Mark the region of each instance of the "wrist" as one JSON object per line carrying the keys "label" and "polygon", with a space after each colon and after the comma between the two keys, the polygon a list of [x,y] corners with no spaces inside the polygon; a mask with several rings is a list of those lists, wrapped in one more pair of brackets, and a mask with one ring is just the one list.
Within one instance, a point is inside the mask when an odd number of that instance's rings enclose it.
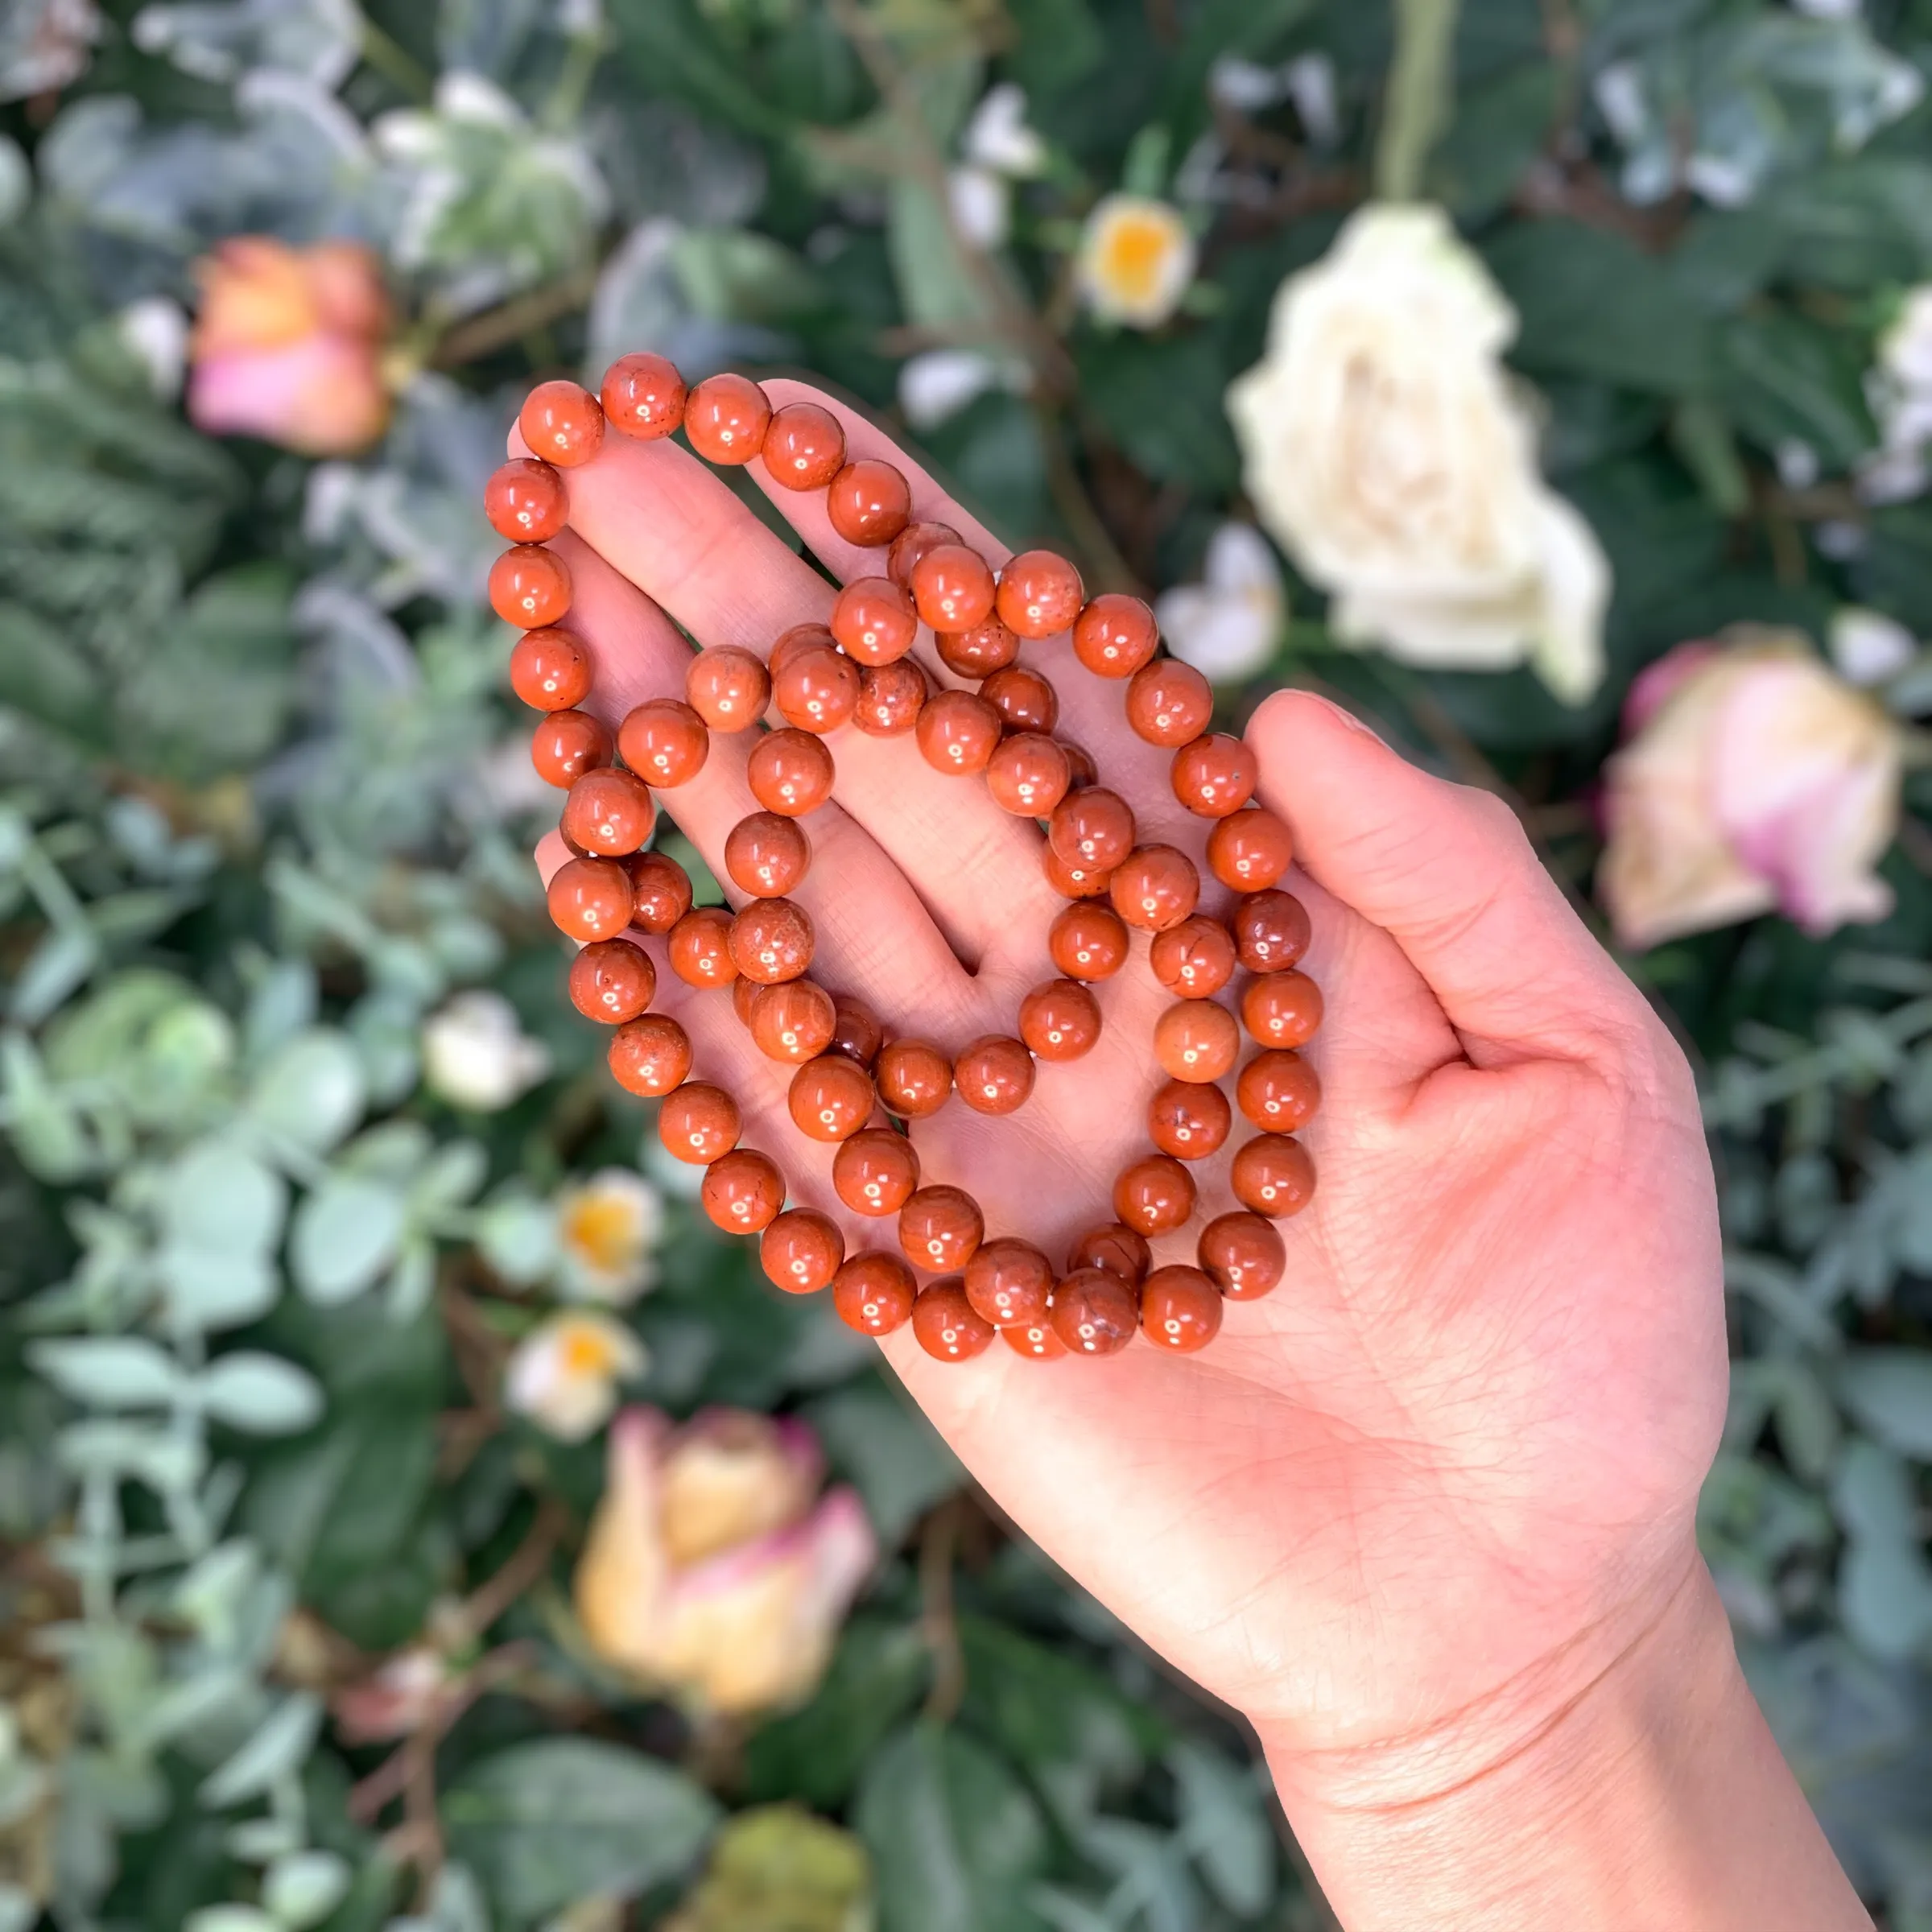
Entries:
{"label": "wrist", "polygon": [[1284,1806],[1301,1843],[1347,1932],[1513,1932],[1516,1927],[1728,1932],[1869,1932],[1871,1922],[1843,1876],[1744,1683],[1721,1605],[1702,1561],[1692,1561],[1678,1586],[1649,1615],[1594,1637],[1601,1666],[1583,1671],[1554,1658],[1541,1686],[1527,1678],[1483,1707],[1425,1735],[1372,1749],[1310,1756],[1258,1725]]}

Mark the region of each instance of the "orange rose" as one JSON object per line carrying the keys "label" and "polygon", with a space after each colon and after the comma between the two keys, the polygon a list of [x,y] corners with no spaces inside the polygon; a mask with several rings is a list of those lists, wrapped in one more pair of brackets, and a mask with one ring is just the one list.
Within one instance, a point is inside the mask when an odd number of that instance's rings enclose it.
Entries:
{"label": "orange rose", "polygon": [[391,402],[381,376],[380,358],[392,316],[377,256],[359,243],[332,241],[299,250],[268,237],[232,237],[197,266],[204,299],[190,345],[189,416],[208,433],[250,435],[311,456],[346,454],[364,448],[383,433]]}

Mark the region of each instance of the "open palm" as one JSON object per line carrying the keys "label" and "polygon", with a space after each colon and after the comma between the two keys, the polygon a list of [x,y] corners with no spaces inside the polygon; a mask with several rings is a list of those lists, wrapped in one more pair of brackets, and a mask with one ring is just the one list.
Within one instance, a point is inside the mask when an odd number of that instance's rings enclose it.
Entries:
{"label": "open palm", "polygon": [[[1714,1197],[1688,1071],[1667,1034],[1575,919],[1499,802],[1426,777],[1321,700],[1282,693],[1250,725],[1265,802],[1290,824],[1327,1018],[1311,1050],[1325,1100],[1306,1138],[1321,1176],[1313,1207],[1282,1227],[1289,1265],[1269,1298],[1232,1304],[1212,1348],[1180,1357],[1139,1342],[1113,1357],[1038,1364],[1000,1347],[961,1367],[928,1360],[904,1329],[883,1344],[892,1366],[997,1505],[1162,1655],[1307,1758],[1395,1804],[1480,1769],[1589,1682],[1666,1603],[1692,1563],[1691,1513],[1724,1406],[1724,1344]],[[1021,997],[1051,976],[1046,929],[1060,902],[1042,877],[1039,830],[997,808],[980,782],[932,770],[910,737],[880,738],[838,732],[835,799],[805,820],[815,857],[797,898],[816,923],[815,980],[869,1002],[890,1029],[958,1048],[980,1034],[1013,1032]],[[573,629],[596,657],[596,708],[613,723],[646,696],[681,694],[691,638],[765,652],[786,627],[827,616],[835,590],[702,464],[672,444],[611,438],[590,464],[568,472]],[[1139,936],[1127,968],[1096,988],[1106,1030],[1086,1059],[1040,1067],[1034,1096],[1017,1114],[989,1120],[955,1104],[911,1129],[927,1179],[968,1185],[994,1233],[1024,1235],[1053,1254],[1110,1214],[1112,1179],[1146,1143],[1153,1022],[1166,1003]],[[834,1214],[852,1251],[894,1245],[892,1227],[845,1214],[830,1186],[831,1149],[799,1133],[785,1106],[790,1069],[763,1059],[723,996],[696,994],[661,970],[659,1002],[688,1029],[698,1071],[741,1099],[746,1141],[778,1160],[796,1200]],[[1063,636],[1027,650],[1059,693],[1059,729],[1134,806],[1142,836],[1201,855],[1206,826],[1173,802],[1162,753],[1126,728],[1121,687],[1084,672]],[[714,737],[704,770],[664,801],[719,875],[726,833],[753,810],[744,736]],[[996,566],[1007,551],[870,425],[802,384],[769,383],[774,402],[811,398],[840,415],[852,452],[893,460],[912,481],[914,516],[951,522]],[[771,488],[757,463],[753,479],[836,579],[877,574],[881,559],[832,532],[820,495]],[[1197,1166],[1203,1214],[1231,1208],[1224,1156]],[[1155,1243],[1157,1259],[1192,1259],[1187,1233]],[[958,684],[922,638],[927,671]]]}

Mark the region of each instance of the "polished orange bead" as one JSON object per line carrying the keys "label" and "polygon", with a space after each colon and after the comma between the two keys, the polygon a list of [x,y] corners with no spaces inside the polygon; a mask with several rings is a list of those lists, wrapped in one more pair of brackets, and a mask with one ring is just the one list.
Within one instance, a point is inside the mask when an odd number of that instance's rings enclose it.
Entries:
{"label": "polished orange bead", "polygon": [[1253,972],[1265,974],[1283,971],[1295,965],[1305,954],[1312,935],[1307,913],[1300,901],[1283,890],[1269,890],[1249,894],[1237,902],[1231,923],[1241,964]]}
{"label": "polished orange bead", "polygon": [[518,427],[524,441],[535,456],[560,467],[573,467],[590,460],[601,446],[605,427],[604,415],[597,399],[576,382],[555,378],[536,385],[526,399],[519,413]]}
{"label": "polished orange bead", "polygon": [[890,543],[887,560],[887,575],[910,596],[912,590],[912,574],[919,562],[935,548],[962,544],[960,533],[949,526],[928,520],[910,523]]}
{"label": "polished orange bead", "polygon": [[1286,1136],[1263,1133],[1253,1137],[1236,1150],[1230,1167],[1229,1183],[1236,1199],[1257,1214],[1273,1219],[1284,1218],[1300,1212],[1312,1197],[1315,1178],[1313,1161],[1301,1142]]}
{"label": "polished orange bead", "polygon": [[1069,790],[1076,790],[1092,786],[1097,782],[1097,768],[1092,758],[1083,747],[1061,739],[1061,746],[1068,760],[1070,770]]}
{"label": "polished orange bead", "polygon": [[1105,592],[1086,603],[1074,622],[1072,641],[1075,653],[1084,667],[1098,676],[1116,679],[1129,677],[1152,660],[1158,646],[1158,629],[1152,609],[1141,600],[1120,593]]}
{"label": "polished orange bead", "polygon": [[898,1230],[902,1249],[914,1265],[930,1273],[941,1274],[964,1267],[976,1250],[984,1236],[984,1220],[976,1200],[962,1189],[948,1184],[923,1187],[910,1195],[900,1212]]}
{"label": "polished orange bead", "polygon": [[692,885],[683,868],[664,852],[650,852],[635,854],[625,862],[634,890],[633,925],[654,934],[667,934],[692,906]]}
{"label": "polished orange bead", "polygon": [[1227,985],[1236,966],[1235,941],[1220,921],[1198,914],[1157,935],[1150,948],[1150,964],[1155,977],[1164,988],[1190,1000],[1210,998]]}
{"label": "polished orange bead", "polygon": [[1021,817],[1040,819],[1048,816],[1068,791],[1069,764],[1062,748],[1051,738],[1034,732],[1022,731],[1003,739],[993,752],[985,774],[989,794],[1002,809]]}
{"label": "polished orange bead", "polygon": [[1067,865],[1108,873],[1126,858],[1134,845],[1134,815],[1125,800],[1110,789],[1094,786],[1068,795],[1051,815],[1047,836],[1051,849]]}
{"label": "polished orange bead", "polygon": [[1140,1158],[1124,1168],[1113,1185],[1113,1203],[1117,1215],[1123,1224],[1146,1236],[1169,1232],[1183,1225],[1193,1212],[1195,1199],[1195,1183],[1185,1166],[1170,1155],[1156,1154]]}
{"label": "polished orange bead", "polygon": [[1068,865],[1049,844],[1042,848],[1042,872],[1054,890],[1063,896],[1075,900],[1104,898],[1108,892],[1112,869]]}
{"label": "polished orange bead", "polygon": [[1209,836],[1206,853],[1210,869],[1219,882],[1239,891],[1253,891],[1274,886],[1288,869],[1294,853],[1288,827],[1275,815],[1262,807],[1231,814],[1216,823]]}
{"label": "polished orange bead", "polygon": [[1007,731],[1051,733],[1059,720],[1059,700],[1050,682],[1035,670],[1017,664],[993,673],[981,683],[979,694],[997,710]]}
{"label": "polished orange bead", "polygon": [[1223,1312],[1222,1295],[1212,1280],[1199,1269],[1186,1265],[1170,1265],[1154,1270],[1141,1286],[1141,1326],[1149,1340],[1175,1352],[1192,1352],[1204,1348],[1220,1330]]}
{"label": "polished orange bead", "polygon": [[1080,612],[1084,590],[1078,572],[1069,560],[1048,551],[1035,550],[1021,553],[1010,559],[1000,572],[996,606],[1001,619],[1022,638],[1040,640],[1070,628]]}
{"label": "polished orange bead", "polygon": [[1186,1081],[1212,1083],[1231,1071],[1240,1049],[1239,1027],[1232,1013],[1210,999],[1184,999],[1166,1009],[1155,1024],[1153,1049],[1158,1063],[1170,1077]]}
{"label": "polished orange bead", "polygon": [[510,681],[516,696],[536,710],[550,712],[575,707],[590,694],[594,669],[588,652],[579,640],[561,630],[548,628],[526,633],[513,648],[510,663]]}
{"label": "polished orange bead", "polygon": [[1184,1161],[1208,1158],[1224,1146],[1232,1125],[1232,1111],[1228,1100],[1216,1085],[1169,1080],[1154,1096],[1148,1108],[1148,1135],[1160,1152]]}
{"label": "polished orange bead", "polygon": [[992,572],[979,554],[960,543],[943,544],[925,553],[912,569],[910,588],[919,618],[935,631],[960,632],[982,623],[993,610],[996,588]]}
{"label": "polished orange bead", "polygon": [[527,630],[555,625],[569,611],[572,588],[568,568],[561,557],[540,545],[518,545],[501,554],[492,564],[489,575],[488,593],[493,609],[506,621]]}
{"label": "polished orange bead", "polygon": [[752,747],[752,756],[745,765],[745,781],[752,788],[752,796],[767,810],[792,820],[818,810],[832,794],[832,780],[837,774],[824,743],[809,732],[787,728],[765,733]]}
{"label": "polished orange bead", "polygon": [[792,1293],[811,1293],[830,1286],[844,1259],[844,1239],[829,1216],[812,1209],[792,1208],[779,1215],[764,1232],[760,1244],[760,1260],[766,1276],[779,1288]]}
{"label": "polished orange bead", "polygon": [[922,1118],[937,1112],[952,1092],[952,1064],[946,1055],[932,1043],[915,1038],[902,1038],[886,1042],[878,1051],[874,1071],[880,1099],[890,1113],[906,1119]]}
{"label": "polished orange bead", "polygon": [[1050,1315],[1046,1319],[1038,1323],[1014,1325],[997,1331],[1007,1345],[1018,1353],[1030,1360],[1046,1360],[1063,1358],[1069,1352],[1052,1325]]}
{"label": "polished orange bead", "polygon": [[578,1011],[593,1021],[615,1025],[636,1018],[648,1009],[655,990],[655,970],[648,955],[638,946],[619,938],[594,942],[582,947],[572,961],[568,976],[568,994]]}
{"label": "polished orange bead", "polygon": [[891,664],[861,669],[859,697],[852,720],[859,730],[871,737],[900,736],[914,729],[927,693],[925,679],[917,666],[907,659]]}
{"label": "polished orange bead", "polygon": [[618,857],[636,852],[650,838],[656,811],[649,788],[633,773],[610,766],[588,771],[573,783],[564,803],[560,824],[566,836],[585,853]]}
{"label": "polished orange bead", "polygon": [[910,651],[918,634],[918,620],[908,597],[887,577],[866,577],[854,580],[842,589],[834,604],[828,624],[836,642],[851,658],[862,665],[876,666],[898,661]]}
{"label": "polished orange bead", "polygon": [[714,1084],[687,1081],[663,1100],[659,1110],[658,1125],[660,1140],[667,1152],[680,1161],[696,1165],[709,1165],[731,1150],[737,1143],[741,1125],[738,1106],[729,1093]]}
{"label": "polished orange bead", "polygon": [[861,458],[845,464],[828,485],[825,510],[834,532],[848,543],[867,547],[888,545],[906,528],[910,517],[910,489],[905,474],[892,464],[876,459]]}
{"label": "polished orange bead", "polygon": [[954,1082],[961,1099],[976,1113],[1004,1116],[1022,1106],[1034,1088],[1035,1071],[1033,1057],[1021,1041],[1007,1036],[989,1035],[974,1041],[957,1056],[954,1066]]}
{"label": "polished orange bead", "polygon": [[1125,711],[1130,729],[1145,741],[1160,746],[1179,747],[1187,744],[1203,733],[1212,715],[1212,691],[1206,679],[1191,666],[1170,658],[1149,663],[1129,681]]}
{"label": "polished orange bead", "polygon": [[960,632],[940,632],[935,634],[935,646],[943,663],[957,675],[977,679],[984,679],[1014,663],[1020,650],[1020,638],[996,617],[970,630]]}
{"label": "polished orange bead", "polygon": [[624,868],[611,858],[571,858],[552,876],[547,893],[551,920],[570,937],[584,941],[614,938],[630,923],[633,901],[629,877]]}
{"label": "polished orange bead", "polygon": [[898,1214],[919,1185],[921,1162],[909,1139],[886,1129],[867,1129],[844,1138],[834,1158],[832,1181],[840,1201],[853,1212],[874,1217]]}
{"label": "polished orange bead", "polygon": [[1075,979],[1058,978],[1031,989],[1021,1002],[1018,1030],[1025,1044],[1038,1059],[1058,1062],[1073,1060],[1089,1052],[1100,1038],[1102,1024],[1099,1006],[1092,994]]}
{"label": "polished orange bead", "polygon": [[687,397],[687,386],[675,365],[662,355],[640,350],[618,357],[606,370],[600,390],[601,405],[608,425],[629,438],[642,440],[658,440],[675,431],[683,423]]}
{"label": "polished orange bead", "polygon": [[1236,1081],[1236,1100],[1244,1115],[1256,1126],[1272,1133],[1294,1133],[1315,1116],[1320,1103],[1320,1082],[1314,1067],[1298,1053],[1287,1050],[1268,1049],[1255,1055],[1242,1068]]}
{"label": "polished orange bead", "polygon": [[1170,784],[1178,801],[1196,815],[1220,819],[1241,810],[1252,797],[1259,778],[1258,762],[1243,739],[1224,733],[1205,733],[1178,749],[1170,766]]}
{"label": "polished orange bead", "polygon": [[840,994],[835,1000],[835,1029],[829,1050],[852,1059],[871,1072],[884,1042],[884,1030],[875,1014],[865,1004],[849,995]]}
{"label": "polished orange bead", "polygon": [[1129,956],[1129,941],[1126,927],[1111,907],[1092,902],[1075,902],[1058,913],[1048,931],[1049,950],[1055,965],[1062,974],[1077,980],[1099,981],[1117,973]]}
{"label": "polished orange bead", "polygon": [[686,700],[709,729],[729,733],[750,728],[762,716],[770,700],[770,681],[766,666],[753,653],[737,646],[720,646],[702,650],[690,663],[686,676]]}
{"label": "polished orange bead", "polygon": [[895,1331],[911,1316],[917,1293],[916,1278],[902,1258],[883,1250],[869,1250],[847,1260],[836,1272],[832,1284],[835,1309],[841,1319],[857,1331],[877,1336]]}
{"label": "polished orange bead", "polygon": [[613,745],[609,729],[591,714],[576,710],[554,711],[539,723],[531,739],[532,765],[547,783],[567,789],[588,771],[609,763]]}
{"label": "polished orange bead", "polygon": [[673,972],[685,983],[701,989],[728,986],[740,976],[729,944],[733,916],[722,906],[694,907],[675,923],[668,935],[667,952]]}
{"label": "polished orange bead", "polygon": [[1158,933],[1179,926],[1194,914],[1199,895],[1199,876],[1191,861],[1178,848],[1163,844],[1137,846],[1113,872],[1109,880],[1109,895],[1114,908],[1130,926]]}
{"label": "polished orange bead", "polygon": [[629,712],[619,728],[617,744],[625,764],[651,786],[673,788],[687,782],[704,767],[708,756],[709,732],[703,720],[691,706],[675,699],[662,698],[647,700]]}
{"label": "polished orange bead", "polygon": [[770,1224],[782,1208],[786,1191],[783,1178],[775,1162],[761,1151],[737,1146],[708,1165],[700,1190],[700,1203],[712,1223],[728,1232],[743,1235],[761,1232]]}
{"label": "polished orange bead", "polygon": [[976,1357],[991,1344],[997,1331],[974,1311],[966,1298],[961,1278],[955,1276],[929,1286],[914,1302],[912,1315],[913,1332],[923,1351],[939,1360],[956,1362]]}
{"label": "polished orange bead", "polygon": [[744,465],[760,453],[772,414],[769,401],[759,385],[740,374],[724,373],[703,379],[690,391],[685,406],[683,427],[692,449],[706,460],[720,466]]}
{"label": "polished orange bead", "polygon": [[780,713],[790,725],[817,733],[829,733],[851,720],[860,691],[860,667],[852,658],[829,646],[814,646],[792,653],[773,675],[774,700]]}
{"label": "polished orange bead", "polygon": [[1201,1233],[1197,1251],[1199,1263],[1228,1300],[1257,1299],[1271,1291],[1280,1282],[1286,1265],[1286,1249],[1281,1236],[1268,1220],[1251,1212],[1243,1211],[1223,1215],[1211,1221]]}
{"label": "polished orange bead", "polygon": [[1300,971],[1292,970],[1260,976],[1250,981],[1242,994],[1241,1006],[1242,1022],[1256,1042],[1270,1047],[1294,1048],[1306,1044],[1319,1029],[1323,1013],[1323,1000],[1318,984]]}
{"label": "polished orange bead", "polygon": [[1090,1229],[1073,1245],[1067,1260],[1067,1273],[1071,1274],[1087,1268],[1102,1268],[1137,1286],[1144,1278],[1151,1265],[1151,1252],[1146,1239],[1135,1229],[1117,1221]]}
{"label": "polished orange bead", "polygon": [[803,909],[787,898],[780,897],[753,901],[732,919],[729,933],[730,956],[740,973],[762,984],[774,985],[801,976],[810,968],[816,941],[811,919]]}
{"label": "polished orange bead", "polygon": [[693,1054],[687,1034],[677,1022],[664,1015],[647,1013],[620,1026],[611,1040],[607,1058],[611,1072],[620,1085],[640,1097],[662,1098],[678,1088],[688,1075]]}
{"label": "polished orange bead", "polygon": [[999,715],[991,704],[975,695],[956,690],[945,690],[928,699],[919,714],[915,728],[919,750],[932,768],[951,775],[965,775],[985,770],[1003,735]]}
{"label": "polished orange bead", "polygon": [[806,650],[815,648],[834,648],[836,642],[828,625],[813,622],[791,625],[774,642],[768,654],[767,667],[770,675],[774,679],[792,658]]}
{"label": "polished orange bead", "polygon": [[766,989],[741,975],[732,983],[732,997],[734,1015],[741,1025],[748,1030],[752,1026],[754,1005],[758,998]]}
{"label": "polished orange bead", "polygon": [[530,458],[511,459],[494,472],[485,485],[484,504],[486,518],[497,533],[514,543],[542,543],[561,530],[568,518],[568,495],[561,477],[551,464]]}
{"label": "polished orange bead", "polygon": [[755,1043],[769,1059],[796,1065],[814,1059],[829,1047],[836,1023],[836,1009],[831,995],[808,980],[800,978],[768,985],[744,979],[738,983],[753,989],[748,1002],[748,1022]]}
{"label": "polished orange bead", "polygon": [[788,1088],[787,1104],[793,1122],[808,1137],[825,1142],[838,1142],[859,1132],[872,1113],[876,1099],[872,1079],[864,1068],[844,1056],[827,1053],[798,1067]]}
{"label": "polished orange bead", "polygon": [[1071,1353],[1094,1356],[1112,1355],[1129,1344],[1138,1327],[1140,1294],[1136,1286],[1100,1268],[1084,1268],[1065,1276],[1055,1286],[1051,1313],[1052,1325],[1059,1337]]}
{"label": "polished orange bead", "polygon": [[982,1243],[964,1268],[964,1285],[968,1299],[980,1316],[999,1327],[1045,1322],[1055,1282],[1054,1271],[1046,1256],[1030,1243],[1008,1236]]}
{"label": "polished orange bead", "polygon": [[774,483],[795,492],[826,488],[845,464],[845,433],[836,416],[819,404],[802,401],[784,404],[771,414],[760,453]]}
{"label": "polished orange bead", "polygon": [[726,872],[741,890],[762,898],[776,898],[787,894],[802,881],[809,867],[811,848],[804,831],[792,819],[765,810],[739,819],[726,838],[724,857]]}

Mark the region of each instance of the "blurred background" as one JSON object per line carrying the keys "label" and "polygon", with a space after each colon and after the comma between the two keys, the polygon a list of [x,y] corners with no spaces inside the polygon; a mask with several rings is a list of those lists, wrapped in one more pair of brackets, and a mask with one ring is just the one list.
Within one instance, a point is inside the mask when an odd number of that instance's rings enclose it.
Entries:
{"label": "blurred background", "polygon": [[[893,426],[1009,540],[1064,547],[1089,582],[1156,597],[1172,647],[1215,678],[1228,724],[1284,682],[1340,695],[1419,761],[1509,799],[1584,914],[1675,1022],[1699,1067],[1723,1186],[1735,1363],[1730,1423],[1702,1527],[1761,1699],[1845,1861],[1893,1932],[1932,1927],[1932,832],[1922,713],[1932,708],[1932,115],[1928,0],[0,0],[0,1929],[1148,1932],[1325,1926],[1241,1729],[1172,1679],[1001,1525],[829,1308],[768,1292],[745,1249],[714,1233],[574,1013],[527,853],[547,811],[482,584],[494,548],[479,493],[528,385],[647,346],[702,373],[813,371]],[[579,1563],[595,1544],[635,1581],[614,1608]]]}

